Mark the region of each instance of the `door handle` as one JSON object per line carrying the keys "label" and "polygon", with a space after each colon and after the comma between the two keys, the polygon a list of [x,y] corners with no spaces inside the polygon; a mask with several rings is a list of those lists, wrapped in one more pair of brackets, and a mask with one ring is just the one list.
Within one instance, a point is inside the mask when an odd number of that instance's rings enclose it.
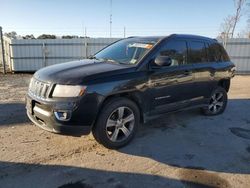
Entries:
{"label": "door handle", "polygon": [[189,70],[185,70],[184,73],[184,75],[191,75],[192,73],[193,72]]}

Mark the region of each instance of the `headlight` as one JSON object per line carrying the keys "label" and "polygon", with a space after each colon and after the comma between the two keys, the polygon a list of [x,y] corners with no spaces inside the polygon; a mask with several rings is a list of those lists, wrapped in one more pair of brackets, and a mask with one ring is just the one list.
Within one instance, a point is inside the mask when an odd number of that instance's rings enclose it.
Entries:
{"label": "headlight", "polygon": [[52,96],[53,97],[77,97],[83,95],[86,89],[86,86],[81,86],[65,85],[60,85],[58,83],[54,89]]}

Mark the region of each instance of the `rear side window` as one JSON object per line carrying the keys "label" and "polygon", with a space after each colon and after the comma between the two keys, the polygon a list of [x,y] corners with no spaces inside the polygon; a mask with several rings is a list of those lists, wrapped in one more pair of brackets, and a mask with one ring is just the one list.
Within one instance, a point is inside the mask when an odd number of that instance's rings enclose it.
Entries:
{"label": "rear side window", "polygon": [[207,53],[205,43],[198,41],[190,41],[189,43],[188,41],[189,46],[188,61],[189,64],[198,63],[203,63],[208,62]]}
{"label": "rear side window", "polygon": [[213,44],[208,44],[208,54],[209,62],[219,62],[228,61],[230,60],[226,52],[222,46],[220,44],[216,43],[211,43]]}
{"label": "rear side window", "polygon": [[172,59],[172,63],[171,66],[176,66],[184,64],[186,64],[187,50],[187,46],[186,41],[178,40],[170,40],[172,41],[167,41],[165,45],[161,48],[160,53],[161,56],[167,56],[171,58]]}

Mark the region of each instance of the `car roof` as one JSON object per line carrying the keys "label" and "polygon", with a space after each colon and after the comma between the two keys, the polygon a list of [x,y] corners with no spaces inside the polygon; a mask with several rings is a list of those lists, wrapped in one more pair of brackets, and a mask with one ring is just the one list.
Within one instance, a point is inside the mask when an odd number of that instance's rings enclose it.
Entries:
{"label": "car roof", "polygon": [[142,40],[148,41],[152,40],[153,41],[158,41],[162,39],[166,38],[166,36],[132,36],[127,38],[133,38],[138,39],[144,41]]}
{"label": "car roof", "polygon": [[138,38],[142,40],[160,40],[168,38],[179,38],[192,39],[205,40],[213,42],[218,42],[216,41],[218,40],[214,39],[208,37],[196,35],[186,34],[170,34],[172,35],[164,36],[148,36],[144,37],[142,36],[138,36],[128,37],[131,38]]}
{"label": "car roof", "polygon": [[216,41],[216,39],[214,39],[207,37],[198,35],[184,34],[174,34],[170,36],[172,36],[178,38],[193,39],[208,40],[212,41]]}

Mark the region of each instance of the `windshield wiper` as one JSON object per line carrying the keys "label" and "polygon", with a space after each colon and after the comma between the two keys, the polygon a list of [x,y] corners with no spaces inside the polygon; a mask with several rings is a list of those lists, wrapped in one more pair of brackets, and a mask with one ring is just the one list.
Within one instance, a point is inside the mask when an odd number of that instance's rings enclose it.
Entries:
{"label": "windshield wiper", "polygon": [[112,59],[106,58],[102,58],[99,60],[102,60],[113,63],[120,64],[120,62]]}
{"label": "windshield wiper", "polygon": [[89,56],[88,59],[94,59],[98,60],[99,59],[95,56]]}
{"label": "windshield wiper", "polygon": [[114,63],[116,63],[118,62],[112,59],[106,58],[98,58],[95,56],[91,56],[89,57],[88,58],[88,59],[92,59],[99,60],[106,61]]}

